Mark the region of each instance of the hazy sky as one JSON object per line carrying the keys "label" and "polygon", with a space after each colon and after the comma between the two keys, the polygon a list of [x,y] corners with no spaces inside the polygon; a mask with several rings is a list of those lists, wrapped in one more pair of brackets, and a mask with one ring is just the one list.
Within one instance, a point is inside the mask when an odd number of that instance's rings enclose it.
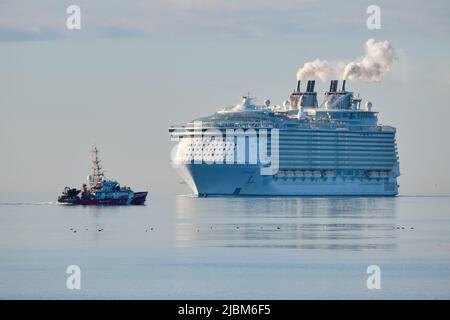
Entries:
{"label": "hazy sky", "polygon": [[[172,146],[167,129],[171,124],[182,124],[194,118],[212,113],[222,106],[236,103],[243,93],[249,91],[261,100],[268,98],[280,104],[295,86],[297,68],[316,57],[329,60],[352,59],[363,54],[363,47],[367,39],[388,40],[399,55],[391,71],[380,83],[350,82],[347,87],[373,102],[382,123],[397,127],[401,174],[399,191],[404,194],[450,193],[449,146],[450,120],[450,3],[446,1],[323,1],[304,0],[258,1],[229,0],[217,1],[194,0],[120,1],[55,0],[29,1],[0,0],[0,191],[59,191],[66,185],[79,186],[90,171],[90,147],[95,143],[99,147],[107,174],[136,189],[189,192],[169,164],[169,153]],[[82,14],[81,30],[66,30],[67,7],[71,4],[80,5]],[[381,9],[381,30],[369,30],[366,26],[366,7],[376,3]],[[329,83],[319,83],[319,97]]]}

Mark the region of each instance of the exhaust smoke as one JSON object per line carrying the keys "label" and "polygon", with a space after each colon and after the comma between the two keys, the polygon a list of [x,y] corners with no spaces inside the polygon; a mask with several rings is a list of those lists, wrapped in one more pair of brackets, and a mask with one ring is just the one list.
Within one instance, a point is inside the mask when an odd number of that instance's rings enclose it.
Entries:
{"label": "exhaust smoke", "polygon": [[380,81],[385,74],[390,71],[396,56],[395,51],[388,41],[377,42],[373,39],[369,39],[365,45],[365,55],[351,61],[331,61],[316,59],[310,62],[305,63],[297,72],[297,80],[304,80],[314,78],[318,78],[323,81],[334,78],[339,78],[343,79],[356,80],[360,79],[371,82]]}

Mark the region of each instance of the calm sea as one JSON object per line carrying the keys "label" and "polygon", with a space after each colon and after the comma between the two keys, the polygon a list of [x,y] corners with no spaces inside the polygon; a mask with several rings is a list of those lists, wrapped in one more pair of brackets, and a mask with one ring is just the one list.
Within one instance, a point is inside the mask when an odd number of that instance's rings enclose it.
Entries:
{"label": "calm sea", "polygon": [[[401,196],[394,198],[323,197],[307,198],[198,198],[187,195],[150,193],[147,206],[113,207],[78,207],[59,205],[53,202],[58,194],[2,193],[0,197],[0,298],[17,299],[256,299],[450,299],[450,197],[416,196]],[[69,290],[66,286],[68,265],[78,265],[81,271],[81,290]],[[366,271],[369,264],[380,267],[380,289],[369,290],[366,283],[369,276]]]}

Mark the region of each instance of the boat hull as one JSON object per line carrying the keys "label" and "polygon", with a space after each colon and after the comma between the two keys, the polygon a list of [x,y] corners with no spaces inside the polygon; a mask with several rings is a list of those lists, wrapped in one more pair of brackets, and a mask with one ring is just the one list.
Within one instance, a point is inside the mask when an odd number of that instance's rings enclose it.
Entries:
{"label": "boat hull", "polygon": [[107,206],[130,205],[144,205],[145,203],[148,192],[135,192],[130,202],[128,196],[115,199],[106,199],[84,198],[77,197],[75,198],[66,198],[60,197],[58,200],[59,203],[74,205],[95,206]]}
{"label": "boat hull", "polygon": [[261,175],[259,165],[232,165],[220,164],[216,165],[190,164],[173,164],[179,174],[195,194],[199,196],[394,196],[399,193],[396,178],[368,178],[360,179],[341,177],[290,177],[278,175]]}

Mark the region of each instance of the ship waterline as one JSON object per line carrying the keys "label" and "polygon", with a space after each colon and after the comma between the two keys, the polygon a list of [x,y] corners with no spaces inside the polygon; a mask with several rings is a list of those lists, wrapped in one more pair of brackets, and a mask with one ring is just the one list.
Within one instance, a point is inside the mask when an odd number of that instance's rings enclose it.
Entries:
{"label": "ship waterline", "polygon": [[309,81],[307,92],[300,92],[300,83],[284,107],[254,104],[250,98],[244,97],[242,103],[236,106],[226,108],[208,117],[198,119],[184,126],[172,127],[169,130],[173,139],[179,141],[171,163],[192,191],[199,196],[218,195],[291,196],[305,195],[394,196],[398,194],[397,178],[400,174],[394,126],[378,125],[377,112],[372,111],[372,104],[368,102],[362,107],[360,98],[353,98],[353,93],[345,91],[345,83],[340,91],[337,90],[337,82],[332,81],[329,91],[325,93],[324,101],[319,108],[314,90],[314,81]]}
{"label": "ship waterline", "polygon": [[302,176],[303,172],[299,174],[292,170],[288,171],[280,170],[279,174],[271,176],[261,175],[259,166],[241,165],[210,165],[206,167],[200,164],[173,164],[177,171],[194,193],[199,196],[215,196],[230,195],[253,196],[327,196],[331,195],[338,196],[395,196],[398,192],[395,181],[378,178],[358,178],[342,176],[332,177],[325,177],[317,171],[305,170],[306,173]]}

